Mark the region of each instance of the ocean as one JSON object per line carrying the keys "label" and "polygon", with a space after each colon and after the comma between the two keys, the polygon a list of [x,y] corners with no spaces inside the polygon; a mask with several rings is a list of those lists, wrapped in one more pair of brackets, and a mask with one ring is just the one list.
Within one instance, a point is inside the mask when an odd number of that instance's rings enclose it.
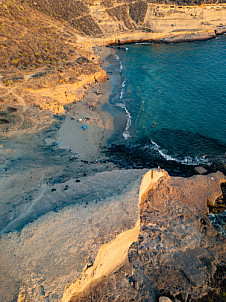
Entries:
{"label": "ocean", "polygon": [[[226,67],[226,34],[211,40],[195,42],[170,44],[158,44],[148,43],[132,44],[115,47],[115,53],[108,58],[109,64],[107,71],[111,79],[112,90],[109,101],[110,110],[115,118],[115,132],[109,141],[108,152],[112,160],[121,161],[131,168],[147,167],[152,168],[160,165],[172,175],[177,176],[190,176],[194,174],[194,167],[201,164],[205,167],[209,167],[208,172],[213,172],[219,169],[225,173],[226,157],[226,79],[225,75]],[[226,237],[226,210],[220,214],[210,214],[209,218],[216,229]],[[126,115],[126,122],[121,122],[123,114]],[[117,108],[121,114],[115,113]]]}
{"label": "ocean", "polygon": [[226,125],[225,121],[226,111],[226,79],[225,75],[226,65],[226,34],[207,41],[178,43],[174,44],[156,44],[150,43],[132,44],[115,47],[115,53],[109,59],[110,64],[107,71],[111,78],[112,90],[109,101],[111,105],[121,110],[126,114],[127,120],[123,128],[117,129],[117,133],[109,140],[111,144],[124,146],[128,149],[139,150],[139,156],[150,162],[161,161],[178,163],[189,166],[195,166],[201,164],[210,165],[215,163],[222,164],[226,163]]}

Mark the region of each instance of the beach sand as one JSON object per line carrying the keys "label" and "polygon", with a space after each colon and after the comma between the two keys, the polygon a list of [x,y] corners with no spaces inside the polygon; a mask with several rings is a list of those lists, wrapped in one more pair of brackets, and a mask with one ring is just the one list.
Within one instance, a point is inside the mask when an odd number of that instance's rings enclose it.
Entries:
{"label": "beach sand", "polygon": [[[3,139],[0,151],[0,167],[3,172],[0,181],[0,185],[2,189],[2,193],[0,199],[0,207],[1,211],[0,218],[0,233],[5,227],[7,231],[11,229],[7,227],[9,220],[12,225],[13,221],[25,213],[34,201],[40,199],[40,195],[46,190],[48,191],[48,183],[63,182],[72,177],[80,178],[90,174],[111,169],[114,165],[107,163],[107,160],[100,149],[106,144],[106,139],[112,135],[113,131],[113,118],[108,112],[102,110],[102,105],[108,102],[110,91],[110,81],[104,81],[106,82],[96,83],[91,86],[87,85],[84,99],[69,105],[67,109],[67,113],[63,122],[58,122],[49,127],[46,131],[29,135],[18,135],[11,139]],[[102,51],[103,59],[108,55],[109,50]],[[89,110],[87,104],[88,102],[95,110]],[[84,130],[81,129],[85,124],[87,128]],[[38,218],[33,215],[32,219]],[[77,111],[76,117],[73,113]],[[89,117],[89,121],[84,120]],[[78,122],[79,118],[83,121]]]}
{"label": "beach sand", "polygon": [[[103,111],[102,108],[103,104],[108,102],[110,87],[110,81],[104,81],[106,82],[97,83],[91,86],[84,95],[84,99],[71,106],[71,108],[65,120],[58,133],[57,140],[60,144],[60,148],[71,150],[71,152],[78,154],[80,159],[85,160],[95,160],[100,158],[100,148],[106,144],[106,139],[112,135],[113,131],[113,118],[107,111]],[[85,126],[85,131],[81,128]]]}
{"label": "beach sand", "polygon": [[[81,275],[85,265],[93,262],[101,245],[113,239],[115,235],[134,227],[138,218],[138,212],[139,188],[142,176],[147,170],[118,170],[113,163],[109,162],[101,150],[113,132],[113,118],[108,112],[101,109],[103,105],[108,106],[108,99],[110,92],[110,81],[96,83],[88,88],[83,100],[69,106],[65,119],[48,130],[41,133],[28,136],[24,135],[3,142],[1,166],[5,171],[0,181],[2,191],[1,202],[2,218],[0,248],[1,266],[0,301],[4,302],[15,301],[21,291],[25,293],[29,301],[60,301],[65,285]],[[109,54],[112,50],[107,49],[105,55]],[[86,124],[86,130],[80,129]]]}

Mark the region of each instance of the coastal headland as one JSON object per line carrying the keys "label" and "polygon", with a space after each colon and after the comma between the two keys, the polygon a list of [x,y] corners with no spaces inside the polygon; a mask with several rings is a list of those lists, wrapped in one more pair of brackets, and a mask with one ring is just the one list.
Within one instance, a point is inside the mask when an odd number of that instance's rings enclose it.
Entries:
{"label": "coastal headland", "polygon": [[208,210],[206,201],[213,205],[221,192],[219,183],[225,182],[225,176],[219,172],[205,176],[195,176],[187,179],[170,177],[165,170],[150,170],[143,177],[140,188],[139,197],[139,215],[135,228],[122,233],[109,243],[102,246],[92,266],[85,269],[81,278],[66,288],[61,302],[72,302],[79,301],[83,298],[89,300],[91,296],[94,301],[161,301],[162,297],[174,299],[166,301],[193,301],[204,296],[218,283],[218,296],[213,294],[215,301],[223,301],[223,279],[216,277],[219,273],[218,269],[225,263],[225,238],[220,236],[213,228],[206,217]]}
{"label": "coastal headland", "polygon": [[[213,228],[207,216],[211,211],[224,208],[225,198],[225,177],[222,173],[198,167],[187,172],[188,178],[170,176],[165,170],[134,166],[129,167],[117,165],[101,150],[115,131],[115,117],[108,101],[111,90],[111,84],[107,72],[108,60],[114,53],[114,46],[120,48],[122,44],[139,42],[170,43],[211,39],[226,32],[225,3],[172,3],[166,4],[147,1],[88,1],[1,0],[0,5],[0,127],[1,131],[0,160],[1,175],[0,220],[0,302],[103,301],[167,301],[167,297],[173,301],[225,301],[225,238]],[[127,122],[123,113],[119,118],[123,124]]]}

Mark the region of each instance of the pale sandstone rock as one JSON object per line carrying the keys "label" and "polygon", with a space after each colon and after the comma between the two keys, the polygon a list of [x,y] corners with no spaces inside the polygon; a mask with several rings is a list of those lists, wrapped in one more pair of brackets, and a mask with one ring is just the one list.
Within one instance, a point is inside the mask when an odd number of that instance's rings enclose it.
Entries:
{"label": "pale sandstone rock", "polygon": [[[85,288],[79,293],[74,285],[65,290],[63,302],[77,302],[82,297],[89,297],[91,289],[93,294],[93,301],[124,301],[131,298],[137,301],[143,301],[142,297],[151,302],[157,301],[156,293],[163,291],[171,296],[181,295],[185,300],[189,294],[195,300],[207,294],[217,286],[214,280],[216,272],[225,263],[226,242],[224,237],[218,234],[211,224],[206,215],[208,213],[207,200],[213,203],[216,198],[222,193],[220,184],[226,181],[226,177],[220,172],[204,176],[197,175],[190,178],[170,177],[166,171],[152,170],[145,174],[140,188],[139,207],[140,227],[138,240],[133,242],[128,250],[128,260],[119,272],[115,272],[105,279],[99,278],[99,282]],[[159,301],[172,301],[166,297],[160,297]],[[101,257],[97,260],[104,265],[105,259]],[[120,257],[120,250],[117,256]]]}
{"label": "pale sandstone rock", "polygon": [[159,298],[159,302],[171,302],[173,301],[169,298],[167,297],[163,297],[163,296]]}

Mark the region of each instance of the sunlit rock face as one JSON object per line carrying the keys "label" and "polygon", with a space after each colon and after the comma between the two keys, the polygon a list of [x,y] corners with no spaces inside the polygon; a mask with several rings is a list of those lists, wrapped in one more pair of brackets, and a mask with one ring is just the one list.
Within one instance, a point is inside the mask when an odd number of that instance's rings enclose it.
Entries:
{"label": "sunlit rock face", "polygon": [[222,193],[220,184],[226,181],[225,176],[220,172],[203,176],[194,176],[190,178],[170,177],[165,170],[151,170],[144,175],[140,189],[139,212],[139,233],[138,240],[133,242],[128,251],[128,259],[121,268],[116,270],[113,274],[107,276],[103,275],[97,282],[90,283],[82,292],[69,295],[65,301],[73,302],[80,301],[81,297],[91,298],[96,301],[163,301],[170,297],[175,301],[197,301],[205,297],[213,298],[217,301],[223,301],[225,255],[226,240],[211,225],[207,215],[209,211],[207,204],[214,205],[216,200]]}

